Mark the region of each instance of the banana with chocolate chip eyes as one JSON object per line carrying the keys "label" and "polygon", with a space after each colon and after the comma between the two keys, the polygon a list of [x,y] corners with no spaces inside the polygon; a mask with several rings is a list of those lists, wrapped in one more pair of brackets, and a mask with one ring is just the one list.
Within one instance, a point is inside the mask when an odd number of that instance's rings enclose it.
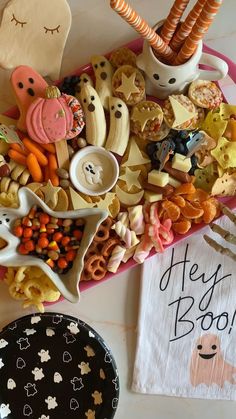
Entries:
{"label": "banana with chocolate chip eyes", "polygon": [[109,97],[112,96],[112,84],[113,68],[111,64],[106,58],[106,57],[98,55],[96,55],[91,58],[91,61],[95,75],[96,81],[95,88],[99,96],[103,106],[106,110],[109,110]]}
{"label": "banana with chocolate chip eyes", "polygon": [[86,125],[86,139],[89,144],[102,147],[104,146],[106,138],[106,122],[104,110],[100,99],[95,89],[87,84],[82,87],[81,93],[81,103],[85,115]]}
{"label": "banana with chocolate chip eyes", "polygon": [[106,149],[115,153],[121,156],[123,156],[127,147],[129,139],[130,128],[129,113],[127,105],[119,98],[113,97],[109,97],[110,119],[110,128],[107,140],[105,147]]}
{"label": "banana with chocolate chip eyes", "polygon": [[84,85],[89,85],[93,87],[93,81],[91,77],[86,73],[82,73],[79,77],[79,79],[76,85],[76,93],[75,95],[77,99],[81,100],[81,91]]}

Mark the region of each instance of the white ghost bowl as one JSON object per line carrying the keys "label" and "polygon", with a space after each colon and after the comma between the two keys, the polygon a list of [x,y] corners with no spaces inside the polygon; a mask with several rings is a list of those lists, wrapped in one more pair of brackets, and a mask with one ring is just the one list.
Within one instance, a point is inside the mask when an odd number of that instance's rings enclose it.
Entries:
{"label": "white ghost bowl", "polygon": [[[7,267],[24,266],[36,266],[41,268],[44,272],[53,282],[65,299],[75,303],[79,300],[80,295],[79,288],[79,283],[80,277],[83,267],[84,256],[101,222],[107,218],[108,214],[106,211],[95,208],[61,212],[52,211],[39,197],[26,187],[22,187],[19,191],[18,195],[20,204],[18,208],[14,209],[5,207],[0,207],[0,237],[4,239],[8,244],[0,250],[0,265]],[[32,255],[22,255],[18,253],[17,248],[21,240],[12,234],[12,230],[15,220],[26,216],[33,205],[37,205],[51,216],[58,218],[66,218],[74,219],[81,218],[85,220],[85,225],[80,247],[71,269],[65,274],[56,274],[43,260]]]}

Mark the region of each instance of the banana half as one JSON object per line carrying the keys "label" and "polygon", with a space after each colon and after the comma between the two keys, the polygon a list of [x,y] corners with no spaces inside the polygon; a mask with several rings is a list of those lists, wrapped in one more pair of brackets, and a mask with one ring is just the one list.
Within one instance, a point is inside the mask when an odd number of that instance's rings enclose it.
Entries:
{"label": "banana half", "polygon": [[121,156],[123,156],[127,147],[129,139],[130,128],[130,124],[129,111],[127,105],[119,98],[113,97],[109,97],[110,121],[110,127],[108,136],[107,141],[105,147],[106,149],[115,153]]}

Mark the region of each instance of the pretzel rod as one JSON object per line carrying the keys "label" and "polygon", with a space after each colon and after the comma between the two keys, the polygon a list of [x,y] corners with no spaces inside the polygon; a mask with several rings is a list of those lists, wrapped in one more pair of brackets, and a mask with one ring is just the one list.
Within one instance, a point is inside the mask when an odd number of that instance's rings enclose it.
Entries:
{"label": "pretzel rod", "polygon": [[228,248],[222,246],[210,237],[206,235],[203,235],[204,240],[208,243],[208,245],[218,252],[229,257],[235,261],[236,261],[236,254],[233,252]]}
{"label": "pretzel rod", "polygon": [[222,3],[223,0],[207,0],[201,12],[194,25],[190,34],[186,39],[177,56],[173,61],[173,65],[178,65],[182,64],[188,60],[192,55],[196,49],[200,41],[210,26]]}
{"label": "pretzel rod", "polygon": [[185,10],[189,2],[189,0],[175,0],[174,4],[171,9],[169,14],[166,19],[163,25],[161,32],[161,37],[166,44],[169,44],[170,41]]}
{"label": "pretzel rod", "polygon": [[190,34],[193,27],[203,8],[206,2],[206,0],[198,0],[197,2],[184,21],[174,35],[170,43],[170,46],[173,50],[178,51],[183,42],[189,35]]}
{"label": "pretzel rod", "polygon": [[232,244],[235,244],[236,246],[236,236],[228,231],[224,229],[218,225],[214,223],[211,226],[211,230],[216,233],[220,235],[223,239]]}
{"label": "pretzel rod", "polygon": [[232,211],[226,206],[222,204],[221,207],[221,209],[224,215],[226,215],[236,226],[236,214]]}
{"label": "pretzel rod", "polygon": [[176,54],[174,52],[162,39],[148,24],[142,17],[138,15],[136,11],[128,4],[123,0],[110,0],[110,6],[128,23],[145,39],[147,40],[157,54],[160,55],[167,60],[173,60]]}

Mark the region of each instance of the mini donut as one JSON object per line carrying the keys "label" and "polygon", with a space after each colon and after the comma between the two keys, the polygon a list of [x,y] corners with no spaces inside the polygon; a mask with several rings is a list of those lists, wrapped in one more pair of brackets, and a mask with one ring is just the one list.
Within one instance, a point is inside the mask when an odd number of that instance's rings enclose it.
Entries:
{"label": "mini donut", "polygon": [[188,92],[188,96],[195,105],[201,107],[201,108],[212,109],[216,108],[220,105],[223,100],[222,92],[221,91],[214,82],[205,80],[198,80],[194,81],[190,84]]}

